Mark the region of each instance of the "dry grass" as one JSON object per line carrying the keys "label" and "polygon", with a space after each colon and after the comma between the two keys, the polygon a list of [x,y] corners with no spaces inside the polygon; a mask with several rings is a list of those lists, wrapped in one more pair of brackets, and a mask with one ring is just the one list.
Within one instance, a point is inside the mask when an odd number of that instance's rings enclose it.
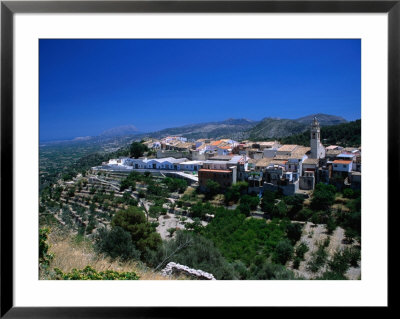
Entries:
{"label": "dry grass", "polygon": [[218,206],[224,205],[224,195],[222,194],[218,194],[216,195],[215,195],[212,201],[209,202],[212,204]]}
{"label": "dry grass", "polygon": [[347,198],[345,198],[340,194],[341,195],[337,195],[335,199],[335,203],[341,204],[345,204],[351,200]]}
{"label": "dry grass", "polygon": [[348,212],[351,210],[348,207],[341,204],[335,204],[331,206],[331,208],[338,211],[339,210],[343,211],[344,212]]}
{"label": "dry grass", "polygon": [[[76,236],[61,231],[53,228],[50,234],[49,233],[48,243],[50,247],[49,251],[55,255],[50,265],[50,270],[58,268],[64,272],[71,272],[72,268],[82,269],[89,265],[98,271],[112,270],[120,272],[135,272],[140,278],[140,280],[167,280],[174,279],[178,280],[185,279],[189,279],[185,276],[179,276],[172,278],[165,277],[142,264],[142,263],[135,261],[122,262],[118,260],[111,260],[105,256],[96,254],[93,249],[91,242],[87,240],[78,241]],[[47,279],[42,277],[39,279]]]}

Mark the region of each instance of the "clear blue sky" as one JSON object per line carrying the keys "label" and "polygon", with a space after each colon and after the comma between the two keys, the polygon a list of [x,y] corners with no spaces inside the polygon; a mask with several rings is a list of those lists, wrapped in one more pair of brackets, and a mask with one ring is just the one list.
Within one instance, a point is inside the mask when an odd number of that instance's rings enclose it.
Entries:
{"label": "clear blue sky", "polygon": [[58,139],[101,134],[104,130],[123,125],[135,125],[139,131],[147,132],[194,123],[223,120],[230,118],[244,118],[259,120],[265,117],[296,118],[315,113],[323,113],[342,116],[348,120],[361,118],[361,40],[62,40],[40,40],[39,62],[40,76],[40,140]]}

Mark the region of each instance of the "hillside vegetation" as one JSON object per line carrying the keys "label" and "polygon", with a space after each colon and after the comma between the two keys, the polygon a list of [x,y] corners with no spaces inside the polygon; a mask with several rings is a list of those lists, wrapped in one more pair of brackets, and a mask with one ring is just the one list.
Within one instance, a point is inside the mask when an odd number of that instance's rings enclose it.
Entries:
{"label": "hillside vegetation", "polygon": [[[345,147],[357,147],[361,146],[361,120],[357,120],[350,122],[337,125],[321,127],[321,139],[324,145],[339,145]],[[300,145],[309,146],[310,140],[310,134],[308,130],[306,132],[285,137],[279,140],[283,144],[296,144]]]}

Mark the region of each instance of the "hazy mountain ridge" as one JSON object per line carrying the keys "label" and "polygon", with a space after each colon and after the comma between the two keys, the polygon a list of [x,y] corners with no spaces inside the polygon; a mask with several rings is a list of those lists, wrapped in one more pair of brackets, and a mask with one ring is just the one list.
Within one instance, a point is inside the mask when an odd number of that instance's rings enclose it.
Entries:
{"label": "hazy mountain ridge", "polygon": [[103,131],[100,135],[100,136],[105,137],[111,137],[127,135],[134,134],[138,133],[138,129],[133,125],[124,125],[116,127]]}
{"label": "hazy mountain ridge", "polygon": [[159,131],[146,134],[142,135],[144,136],[156,138],[160,138],[171,135],[181,135],[185,137],[194,139],[201,138],[210,138],[229,137],[235,133],[239,131],[245,131],[251,128],[259,122],[246,119],[226,119],[228,120],[217,122],[210,122],[195,124],[191,124],[179,127],[171,128],[167,128]]}
{"label": "hazy mountain ridge", "polygon": [[314,117],[318,117],[317,118],[321,126],[328,126],[342,124],[348,122],[342,117],[333,115],[323,114],[319,113],[310,115],[296,119],[265,118],[261,121],[255,126],[248,131],[243,134],[247,137],[245,138],[254,139],[279,138],[286,137],[295,134],[299,134],[309,129],[311,123]]}
{"label": "hazy mountain ridge", "polygon": [[238,119],[229,118],[223,121],[209,122],[184,125],[184,126],[168,128],[154,132],[146,133],[139,133],[134,125],[129,125],[121,126],[106,130],[101,134],[97,136],[80,137],[67,141],[57,141],[44,143],[40,143],[41,146],[48,145],[62,144],[99,145],[99,149],[105,149],[116,148],[127,145],[131,140],[140,140],[147,137],[152,138],[164,138],[162,137],[177,135],[186,137],[190,139],[209,138],[231,138],[236,140],[251,139],[281,138],[295,134],[299,134],[309,129],[312,119],[316,116],[322,126],[342,124],[348,122],[343,118],[338,116],[319,113],[310,115],[296,119],[290,119],[266,117],[260,121],[256,121],[242,118]]}
{"label": "hazy mountain ridge", "polygon": [[314,114],[302,117],[295,120],[296,122],[308,125],[310,124],[314,117],[318,117],[317,118],[321,126],[328,126],[340,124],[347,123],[348,121],[342,117],[333,115],[318,113],[319,114]]}
{"label": "hazy mountain ridge", "polygon": [[315,115],[322,126],[342,124],[348,122],[342,117],[320,113],[310,115],[296,119],[273,118],[269,117],[265,118],[260,121],[256,121],[245,119],[230,119],[219,122],[211,122],[196,124],[192,124],[174,128],[168,128],[156,132],[140,135],[140,137],[145,137],[160,138],[171,135],[181,135],[190,139],[209,138],[230,138],[239,140],[244,139],[252,139],[279,138],[301,133],[308,130]]}

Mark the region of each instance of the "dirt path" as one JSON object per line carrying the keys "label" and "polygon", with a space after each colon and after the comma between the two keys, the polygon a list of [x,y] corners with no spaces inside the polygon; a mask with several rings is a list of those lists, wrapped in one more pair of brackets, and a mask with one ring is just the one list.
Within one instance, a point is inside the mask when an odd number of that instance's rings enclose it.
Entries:
{"label": "dirt path", "polygon": [[[175,233],[171,238],[167,230],[170,228],[175,228],[184,229],[185,227],[184,228],[185,223],[191,223],[194,221],[190,218],[188,216],[184,222],[179,219],[183,216],[167,213],[166,215],[162,215],[158,218],[159,226],[157,226],[156,230],[160,235],[163,240],[168,240],[174,237]],[[207,225],[207,222],[203,221],[202,220],[202,225],[205,226]]]}

